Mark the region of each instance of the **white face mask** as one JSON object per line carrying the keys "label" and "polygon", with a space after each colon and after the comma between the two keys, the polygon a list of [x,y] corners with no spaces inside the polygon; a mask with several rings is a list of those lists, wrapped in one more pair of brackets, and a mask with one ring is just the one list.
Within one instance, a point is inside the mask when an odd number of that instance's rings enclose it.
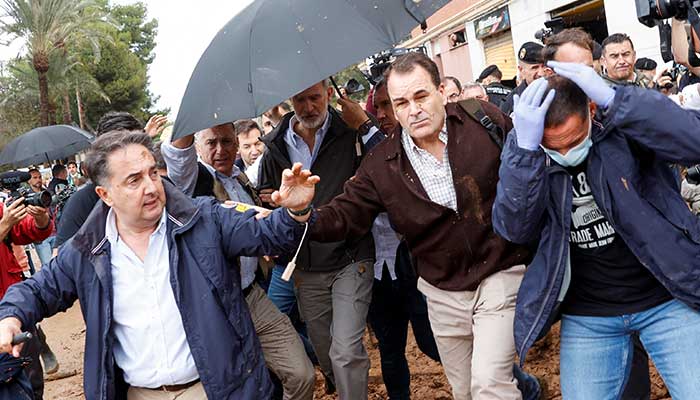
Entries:
{"label": "white face mask", "polygon": [[587,157],[592,144],[591,134],[592,130],[592,124],[590,116],[588,114],[588,133],[585,139],[580,143],[568,151],[565,155],[553,150],[541,146],[545,153],[549,155],[555,162],[564,167],[570,167],[577,166],[583,162]]}

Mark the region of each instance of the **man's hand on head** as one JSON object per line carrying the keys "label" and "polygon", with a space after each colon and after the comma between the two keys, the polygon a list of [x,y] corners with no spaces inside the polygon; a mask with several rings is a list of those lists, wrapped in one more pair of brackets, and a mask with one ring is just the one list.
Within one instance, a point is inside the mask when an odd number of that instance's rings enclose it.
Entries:
{"label": "man's hand on head", "polygon": [[555,90],[552,89],[547,93],[548,84],[546,79],[542,78],[536,80],[526,88],[522,95],[515,94],[513,97],[514,108],[513,109],[513,123],[514,125],[519,147],[525,149],[534,151],[540,146],[544,132],[544,125],[547,111],[555,96]]}
{"label": "man's hand on head", "polygon": [[[282,174],[282,179],[280,188],[272,193],[271,197],[274,202],[280,206],[284,207],[293,212],[297,212],[307,209],[310,205],[315,193],[315,186],[320,180],[319,176],[314,175],[308,170],[302,170],[302,163],[295,163],[291,169],[285,169]],[[307,213],[302,216],[292,216],[296,220],[302,222],[306,221],[311,213]]]}
{"label": "man's hand on head", "polygon": [[367,115],[365,111],[360,105],[360,104],[346,97],[342,97],[338,99],[338,104],[342,106],[341,114],[342,118],[347,125],[354,130],[356,130],[364,123],[370,119]]}
{"label": "man's hand on head", "polygon": [[555,73],[571,80],[594,102],[603,109],[607,109],[614,99],[615,94],[615,90],[608,85],[596,72],[593,68],[584,64],[550,61],[546,63],[549,67],[553,68]]}

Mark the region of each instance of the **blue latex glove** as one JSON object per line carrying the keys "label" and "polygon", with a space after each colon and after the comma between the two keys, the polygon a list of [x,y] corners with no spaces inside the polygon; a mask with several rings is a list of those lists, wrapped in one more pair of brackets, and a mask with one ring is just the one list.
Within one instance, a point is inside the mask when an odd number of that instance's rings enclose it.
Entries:
{"label": "blue latex glove", "polygon": [[599,106],[605,109],[612,103],[616,92],[596,73],[594,69],[586,65],[577,63],[567,63],[554,61],[550,61],[546,64],[555,70],[554,72],[571,80],[584,91],[589,98]]}
{"label": "blue latex glove", "polygon": [[545,118],[547,111],[555,96],[555,90],[551,89],[543,101],[543,97],[547,89],[548,83],[544,78],[540,78],[531,83],[520,96],[516,94],[512,97],[514,102],[513,121],[514,125],[519,147],[528,150],[537,150],[541,143],[543,135]]}

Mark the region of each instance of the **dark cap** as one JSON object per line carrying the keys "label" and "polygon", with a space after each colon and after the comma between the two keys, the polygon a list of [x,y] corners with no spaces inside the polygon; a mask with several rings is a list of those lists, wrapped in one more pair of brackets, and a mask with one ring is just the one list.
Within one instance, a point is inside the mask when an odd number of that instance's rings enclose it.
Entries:
{"label": "dark cap", "polygon": [[602,47],[598,42],[594,41],[593,42],[593,50],[592,52],[593,60],[600,60],[600,59],[602,56]]}
{"label": "dark cap", "polygon": [[653,60],[648,58],[638,58],[634,65],[635,69],[648,71],[649,70],[653,70],[657,67],[657,63]]}
{"label": "dark cap", "polygon": [[491,65],[487,66],[481,73],[478,78],[477,81],[481,81],[498,71],[500,72],[499,68],[495,65]]}
{"label": "dark cap", "polygon": [[543,45],[533,42],[525,42],[520,48],[518,53],[518,57],[519,61],[529,64],[538,64],[543,63],[542,54]]}

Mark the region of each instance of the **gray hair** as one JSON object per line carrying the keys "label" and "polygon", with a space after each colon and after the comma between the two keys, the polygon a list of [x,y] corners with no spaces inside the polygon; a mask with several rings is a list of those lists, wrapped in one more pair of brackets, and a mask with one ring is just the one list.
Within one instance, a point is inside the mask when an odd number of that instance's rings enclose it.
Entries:
{"label": "gray hair", "polygon": [[463,86],[462,92],[473,89],[477,87],[481,89],[482,93],[486,94],[485,86],[477,82],[470,81],[464,83]]}
{"label": "gray hair", "polygon": [[87,154],[85,162],[85,167],[88,175],[98,186],[104,186],[108,180],[110,173],[108,162],[109,156],[116,151],[123,149],[132,144],[143,145],[152,155],[154,152],[153,144],[150,137],[142,131],[135,131],[119,130],[108,132],[98,137],[93,143]]}

